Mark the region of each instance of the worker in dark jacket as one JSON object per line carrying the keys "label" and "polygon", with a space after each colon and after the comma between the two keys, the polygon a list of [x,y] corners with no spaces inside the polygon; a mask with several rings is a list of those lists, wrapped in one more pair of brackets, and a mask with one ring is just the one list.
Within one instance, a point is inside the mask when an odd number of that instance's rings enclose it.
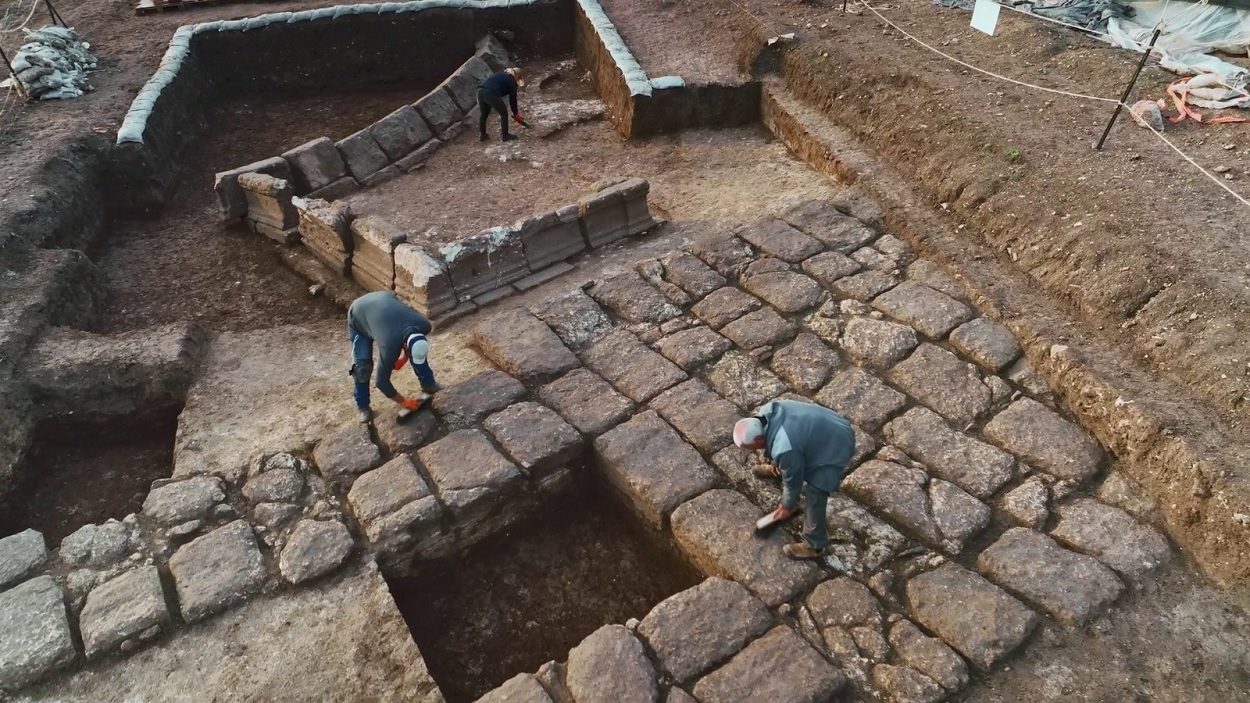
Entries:
{"label": "worker in dark jacket", "polygon": [[785,545],[783,552],[792,559],[817,559],[829,543],[826,515],[828,495],[839,488],[855,446],[854,434],[848,421],[839,414],[816,404],[792,400],[777,400],[759,407],[752,417],[739,420],[734,427],[734,440],[738,447],[762,451],[772,466],[757,467],[757,475],[781,477],[783,489],[781,504],[771,515],[761,520],[761,524],[771,524],[788,519],[795,514],[800,492],[806,482],[806,509],[803,542]]}
{"label": "worker in dark jacket", "polygon": [[480,112],[480,141],[488,141],[486,129],[487,121],[492,111],[499,113],[501,124],[501,137],[503,141],[516,140],[516,136],[509,133],[508,120],[508,113],[504,103],[504,97],[508,99],[513,117],[517,123],[529,127],[518,112],[517,96],[518,88],[524,86],[524,78],[521,70],[517,68],[509,68],[504,71],[495,73],[480,83],[477,93],[477,99]]}
{"label": "worker in dark jacket", "polygon": [[378,348],[378,366],[375,385],[383,394],[401,406],[403,412],[414,412],[421,407],[422,399],[408,398],[399,393],[390,380],[393,371],[399,371],[409,359],[424,392],[428,394],[440,389],[428,361],[429,346],[427,336],[433,327],[425,316],[405,304],[389,291],[377,291],[358,297],[350,306],[348,312],[348,336],[352,346],[352,361],[351,374],[355,382],[354,395],[360,419],[365,424],[371,420],[369,383],[374,364],[373,347],[375,341]]}

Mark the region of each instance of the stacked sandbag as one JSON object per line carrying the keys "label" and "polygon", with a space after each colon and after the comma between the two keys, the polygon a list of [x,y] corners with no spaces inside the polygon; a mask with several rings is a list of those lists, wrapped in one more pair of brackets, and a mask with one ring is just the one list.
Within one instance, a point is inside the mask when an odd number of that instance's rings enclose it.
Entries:
{"label": "stacked sandbag", "polygon": [[[12,61],[13,69],[30,96],[35,99],[61,99],[79,97],[90,89],[87,73],[97,67],[97,59],[89,52],[90,45],[82,40],[72,28],[56,26],[47,26],[36,31],[24,30],[27,40],[18,50]],[[0,84],[5,87],[12,86],[12,78]]]}

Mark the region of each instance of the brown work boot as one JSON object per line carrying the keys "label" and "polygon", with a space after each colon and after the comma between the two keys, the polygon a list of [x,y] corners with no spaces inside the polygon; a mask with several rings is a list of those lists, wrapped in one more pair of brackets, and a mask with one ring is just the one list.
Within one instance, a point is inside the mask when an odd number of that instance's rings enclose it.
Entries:
{"label": "brown work boot", "polygon": [[812,560],[819,559],[822,553],[821,551],[813,549],[805,543],[799,542],[785,545],[782,550],[785,555],[791,559],[796,560]]}
{"label": "brown work boot", "polygon": [[780,470],[775,466],[766,462],[760,462],[753,465],[752,472],[756,477],[764,479],[775,479],[780,478]]}

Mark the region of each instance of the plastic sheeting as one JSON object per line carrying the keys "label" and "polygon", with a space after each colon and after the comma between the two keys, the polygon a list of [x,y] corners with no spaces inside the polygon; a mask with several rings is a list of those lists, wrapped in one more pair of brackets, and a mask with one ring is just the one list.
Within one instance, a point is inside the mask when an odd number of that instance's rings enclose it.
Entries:
{"label": "plastic sheeting", "polygon": [[1250,48],[1250,11],[1229,7],[1176,1],[1168,2],[1147,0],[1130,3],[1135,11],[1132,18],[1113,18],[1108,23],[1106,40],[1121,47],[1139,50],[1148,43],[1156,25],[1162,22],[1163,31],[1155,44],[1161,55],[1161,65],[1166,69],[1182,75],[1214,74],[1229,82],[1240,76],[1243,83],[1247,68],[1213,56],[1208,52],[1221,51],[1246,56]]}
{"label": "plastic sheeting", "polygon": [[[61,99],[78,97],[90,89],[87,73],[98,65],[96,59],[89,51],[90,45],[82,40],[72,28],[56,26],[47,26],[35,31],[24,30],[28,41],[19,48],[12,62],[13,70],[33,99]],[[13,84],[11,78],[0,83],[3,88]]]}

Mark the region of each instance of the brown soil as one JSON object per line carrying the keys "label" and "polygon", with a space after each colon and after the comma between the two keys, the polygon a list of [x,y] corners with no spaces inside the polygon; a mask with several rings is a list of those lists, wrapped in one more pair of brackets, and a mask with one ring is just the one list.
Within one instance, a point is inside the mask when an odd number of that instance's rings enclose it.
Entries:
{"label": "brown soil", "polygon": [[615,497],[599,495],[587,486],[546,507],[542,515],[499,535],[459,559],[422,564],[420,576],[389,585],[434,678],[449,702],[472,701],[518,673],[536,671],[545,661],[565,661],[569,650],[602,625],[644,617],[659,600],[699,583],[702,577],[622,509]]}
{"label": "brown soil", "polygon": [[37,428],[23,471],[27,484],[11,493],[15,497],[0,507],[0,538],[29,528],[42,532],[49,545],[54,545],[85,524],[102,522],[110,518],[120,519],[140,508],[153,480],[169,476],[172,466],[178,407],[147,418],[130,418],[89,426],[79,423],[50,421]]}
{"label": "brown soil", "polygon": [[308,283],[280,263],[273,243],[239,225],[222,225],[211,181],[214,173],[279,154],[292,147],[321,136],[342,138],[422,95],[430,86],[404,85],[323,95],[257,97],[222,105],[209,134],[192,146],[184,160],[185,174],[169,202],[174,203],[159,220],[116,223],[96,259],[104,273],[109,296],[97,322],[101,332],[134,329],[176,320],[193,320],[212,330],[243,330],[301,322],[341,314],[333,305],[308,295]]}
{"label": "brown soil", "polygon": [[735,39],[741,28],[742,8],[724,0],[602,0],[602,5],[648,77],[681,76],[689,83],[739,83],[743,78],[737,66]]}

